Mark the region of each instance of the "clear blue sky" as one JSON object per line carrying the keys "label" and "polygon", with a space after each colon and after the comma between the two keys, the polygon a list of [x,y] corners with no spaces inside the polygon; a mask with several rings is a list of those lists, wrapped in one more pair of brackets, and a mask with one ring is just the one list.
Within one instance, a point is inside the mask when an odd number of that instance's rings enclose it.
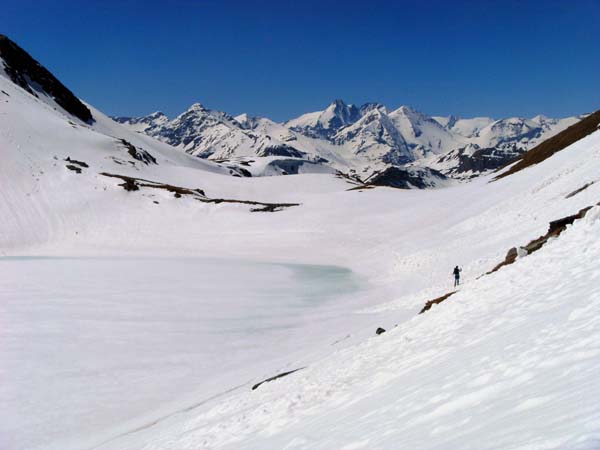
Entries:
{"label": "clear blue sky", "polygon": [[430,114],[486,115],[497,117],[543,113],[550,116],[562,116],[600,109],[600,0],[556,1],[425,1],[403,2],[367,0],[355,1],[249,1],[180,0],[176,1],[56,1],[3,0],[0,17],[0,32],[8,35],[60,78],[76,94],[107,113],[115,115],[140,115],[160,110],[173,117],[195,102],[234,114],[243,112],[284,120],[306,112],[322,109],[335,97],[354,103],[377,101],[393,108],[406,104]]}

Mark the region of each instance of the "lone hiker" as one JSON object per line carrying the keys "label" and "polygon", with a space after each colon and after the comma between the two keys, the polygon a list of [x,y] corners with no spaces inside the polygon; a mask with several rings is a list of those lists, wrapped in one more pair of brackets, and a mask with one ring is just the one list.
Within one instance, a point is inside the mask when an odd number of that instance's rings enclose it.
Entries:
{"label": "lone hiker", "polygon": [[460,272],[463,270],[456,266],[455,267],[453,271],[454,279],[454,285],[455,287],[459,285],[460,283]]}

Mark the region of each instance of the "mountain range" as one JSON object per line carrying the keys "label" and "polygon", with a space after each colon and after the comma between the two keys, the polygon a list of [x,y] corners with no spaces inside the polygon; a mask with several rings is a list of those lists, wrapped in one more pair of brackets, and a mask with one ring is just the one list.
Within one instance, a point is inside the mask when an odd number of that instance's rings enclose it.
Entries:
{"label": "mountain range", "polygon": [[116,121],[137,132],[144,133],[195,156],[245,167],[247,175],[267,175],[306,172],[339,171],[364,180],[391,167],[412,171],[416,168],[434,170],[438,177],[470,178],[505,165],[536,145],[579,121],[584,115],[555,119],[539,115],[532,118],[513,117],[497,120],[487,117],[461,118],[454,116],[430,116],[405,105],[392,111],[380,103],[368,103],[358,106],[337,99],[321,111],[307,113],[283,123],[244,114],[235,117],[226,113],[208,109],[197,103],[172,120],[160,111],[144,117],[113,117]]}

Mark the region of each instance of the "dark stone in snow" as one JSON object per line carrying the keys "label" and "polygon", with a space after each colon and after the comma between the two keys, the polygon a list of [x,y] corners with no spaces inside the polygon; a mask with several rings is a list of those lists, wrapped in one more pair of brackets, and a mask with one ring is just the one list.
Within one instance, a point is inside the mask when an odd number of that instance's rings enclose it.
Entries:
{"label": "dark stone in snow", "polygon": [[378,327],[376,331],[376,335],[380,335],[386,332],[386,330],[380,327]]}

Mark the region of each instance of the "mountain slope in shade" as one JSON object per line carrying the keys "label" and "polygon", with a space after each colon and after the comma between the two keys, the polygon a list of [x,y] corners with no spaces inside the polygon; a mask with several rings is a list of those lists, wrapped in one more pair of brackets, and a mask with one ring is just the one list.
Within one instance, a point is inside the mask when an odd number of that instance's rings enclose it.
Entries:
{"label": "mountain slope in shade", "polygon": [[34,96],[45,98],[47,102],[57,105],[70,114],[87,123],[92,122],[93,118],[89,108],[82,103],[78,98],[44,67],[34,59],[14,42],[4,35],[0,34],[0,57],[2,61],[0,68],[13,82]]}

